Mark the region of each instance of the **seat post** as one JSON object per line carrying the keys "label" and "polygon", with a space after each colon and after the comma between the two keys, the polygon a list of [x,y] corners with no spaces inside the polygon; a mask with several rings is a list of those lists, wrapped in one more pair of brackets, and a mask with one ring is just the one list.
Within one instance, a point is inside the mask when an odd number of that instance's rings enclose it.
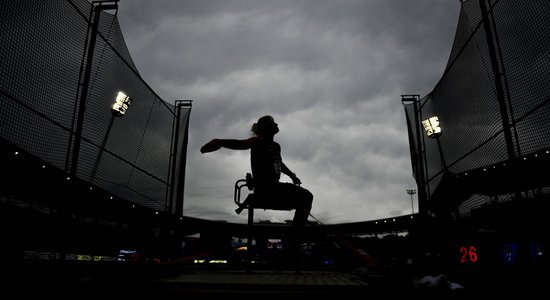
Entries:
{"label": "seat post", "polygon": [[247,272],[250,272],[253,259],[253,244],[252,242],[254,235],[253,221],[254,215],[254,207],[250,205],[248,207],[248,224],[247,251]]}

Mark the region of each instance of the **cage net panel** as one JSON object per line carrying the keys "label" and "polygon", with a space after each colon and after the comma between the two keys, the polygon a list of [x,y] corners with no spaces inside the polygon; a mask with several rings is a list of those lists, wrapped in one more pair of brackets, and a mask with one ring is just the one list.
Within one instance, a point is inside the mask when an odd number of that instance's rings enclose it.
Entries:
{"label": "cage net panel", "polygon": [[[85,69],[91,37],[90,26],[94,19],[91,2],[84,0],[50,1],[16,0],[3,0],[0,4],[0,139],[25,151],[51,165],[67,172],[73,170],[78,178],[123,198],[147,207],[162,211],[166,211],[170,185],[170,175],[174,106],[163,101],[147,84],[141,77],[134,64],[127,49],[116,14],[108,10],[100,12],[96,42],[94,48],[82,125],[81,141],[77,164],[72,164],[80,102],[82,95]],[[133,100],[123,117],[114,115],[111,108],[119,91],[126,93]]]}
{"label": "cage net panel", "polygon": [[[550,3],[546,1],[485,1],[487,14],[485,19],[480,1],[463,1],[454,42],[444,74],[430,94],[419,100],[420,108],[417,114],[423,119],[433,116],[438,116],[443,134],[436,138],[428,138],[422,128],[421,142],[417,142],[417,135],[409,128],[413,165],[422,165],[426,168],[423,174],[415,173],[419,187],[427,194],[427,207],[445,207],[449,210],[458,207],[470,210],[487,201],[514,199],[518,196],[547,191],[550,183],[533,176],[538,168],[542,171],[548,167],[548,152],[550,145]],[[411,129],[422,124],[415,124],[411,105],[405,105],[408,124]],[[444,176],[445,172],[453,176]]]}

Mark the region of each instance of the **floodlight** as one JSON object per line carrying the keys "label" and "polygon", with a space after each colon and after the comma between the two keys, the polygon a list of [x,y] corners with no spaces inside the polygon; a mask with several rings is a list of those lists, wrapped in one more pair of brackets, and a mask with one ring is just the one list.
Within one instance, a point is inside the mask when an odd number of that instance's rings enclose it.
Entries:
{"label": "floodlight", "polygon": [[131,98],[121,91],[119,91],[119,92],[112,107],[112,113],[116,116],[123,116],[131,103]]}
{"label": "floodlight", "polygon": [[429,138],[437,137],[442,134],[441,133],[441,129],[439,121],[437,116],[434,116],[422,121],[422,123],[427,134]]}

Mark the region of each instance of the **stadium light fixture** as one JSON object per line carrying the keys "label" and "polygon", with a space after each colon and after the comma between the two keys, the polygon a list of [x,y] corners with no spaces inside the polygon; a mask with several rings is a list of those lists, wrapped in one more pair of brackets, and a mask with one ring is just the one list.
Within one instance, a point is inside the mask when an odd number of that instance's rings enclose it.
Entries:
{"label": "stadium light fixture", "polygon": [[114,103],[112,107],[112,112],[114,116],[118,116],[121,117],[125,114],[131,103],[131,98],[121,91],[119,91]]}
{"label": "stadium light fixture", "polygon": [[439,137],[441,134],[441,129],[438,117],[434,116],[429,118],[422,121],[423,126],[428,136],[428,137],[432,138]]}

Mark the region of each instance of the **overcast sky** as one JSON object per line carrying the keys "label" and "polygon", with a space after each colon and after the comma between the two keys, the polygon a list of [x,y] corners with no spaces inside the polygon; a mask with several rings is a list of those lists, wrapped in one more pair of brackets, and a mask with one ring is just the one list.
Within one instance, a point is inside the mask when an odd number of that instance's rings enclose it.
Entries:
{"label": "overcast sky", "polygon": [[[406,189],[417,189],[412,174],[404,111],[400,100],[402,94],[418,94],[423,97],[434,88],[443,72],[449,56],[458,20],[460,0],[252,0],[244,1],[222,0],[122,0],[119,4],[118,16],[129,51],[141,75],[160,97],[170,103],[177,99],[193,99],[190,123],[184,206],[184,215],[212,220],[224,220],[237,223],[246,223],[246,211],[239,216],[234,212],[233,191],[235,181],[250,171],[249,152],[224,149],[203,155],[198,148],[213,138],[249,138],[251,125],[265,114],[273,115],[281,130],[274,139],[281,144],[283,160],[314,195],[312,215],[324,224],[356,222],[411,214],[411,198]],[[256,211],[256,219],[281,222],[292,218],[294,212]],[[414,211],[417,211],[417,195],[414,195]],[[284,174],[281,181],[292,182]]]}

